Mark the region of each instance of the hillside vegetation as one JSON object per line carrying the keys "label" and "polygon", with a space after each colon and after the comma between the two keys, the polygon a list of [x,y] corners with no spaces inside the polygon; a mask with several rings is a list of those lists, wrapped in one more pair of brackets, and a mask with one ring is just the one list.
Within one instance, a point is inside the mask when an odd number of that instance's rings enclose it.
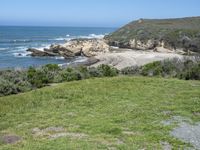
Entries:
{"label": "hillside vegetation", "polygon": [[182,49],[185,51],[199,52],[200,54],[200,17],[187,17],[189,18],[169,19],[141,19],[137,21],[134,21],[126,25],[115,32],[114,32],[104,38],[108,41],[110,45],[128,48],[145,49],[152,49],[158,46],[163,46],[166,48],[175,50],[178,49]]}
{"label": "hillside vegetation", "polygon": [[67,81],[70,82],[70,81],[81,80],[92,78],[112,77],[120,75],[132,75],[139,76],[137,75],[146,76],[157,76],[167,78],[177,78],[187,80],[200,80],[200,57],[195,57],[191,59],[187,58],[181,60],[176,58],[172,59],[167,59],[162,61],[158,61],[147,64],[143,66],[132,66],[124,68],[119,70],[111,66],[102,64],[96,68],[92,67],[81,66],[73,67],[62,68],[57,65],[53,64],[49,64],[38,68],[31,67],[28,69],[4,70],[0,71],[0,97],[3,96],[25,92],[38,88],[44,87],[54,83],[59,83]]}
{"label": "hillside vegetation", "polygon": [[167,120],[174,116],[179,116],[191,118],[195,122],[200,121],[200,103],[200,81],[187,81],[175,79],[168,79],[141,77],[121,77],[92,79],[64,83],[51,87],[46,87],[42,89],[32,91],[27,93],[4,97],[0,97],[0,150],[43,150],[90,149],[131,149],[135,150],[142,149],[163,149],[163,143],[167,143],[175,149],[186,149],[191,146],[171,136],[170,132],[177,124],[164,125],[163,121]]}

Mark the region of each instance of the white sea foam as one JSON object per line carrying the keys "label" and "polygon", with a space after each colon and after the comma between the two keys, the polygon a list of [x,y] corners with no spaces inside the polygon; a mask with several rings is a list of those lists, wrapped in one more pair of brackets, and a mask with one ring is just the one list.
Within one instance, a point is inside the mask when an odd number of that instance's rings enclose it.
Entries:
{"label": "white sea foam", "polygon": [[0,48],[0,52],[2,50],[7,50],[9,48]]}
{"label": "white sea foam", "polygon": [[14,53],[12,54],[16,57],[30,57],[29,53],[30,55],[30,52],[25,52],[23,53]]}
{"label": "white sea foam", "polygon": [[28,39],[18,39],[16,40],[11,40],[8,42],[15,43],[19,43],[17,42],[23,43],[21,42],[27,43],[28,42],[32,42],[32,40]]}
{"label": "white sea foam", "polygon": [[89,37],[94,38],[98,38],[99,39],[104,38],[105,35],[101,34],[98,35],[94,34],[90,34]]}
{"label": "white sea foam", "polygon": [[29,48],[25,46],[20,46],[18,47],[13,48],[15,49],[9,50],[12,52],[23,52],[27,50]]}
{"label": "white sea foam", "polygon": [[81,57],[77,57],[75,61],[72,62],[78,63],[85,62],[88,58],[80,56]]}
{"label": "white sea foam", "polygon": [[61,38],[56,38],[52,40],[61,41],[68,41],[72,39],[73,38],[67,38],[59,37]]}
{"label": "white sea foam", "polygon": [[[30,57],[31,52],[27,52],[26,50],[30,47],[24,46],[19,46],[21,47],[17,47],[13,50],[12,51],[13,56],[18,57]],[[48,48],[51,46],[48,44],[43,44],[39,47],[31,47],[42,51],[44,50],[44,48]]]}
{"label": "white sea foam", "polygon": [[43,44],[39,47],[32,47],[38,50],[44,51],[45,47],[46,48],[48,49],[50,46],[50,44]]}
{"label": "white sea foam", "polygon": [[104,38],[105,35],[101,34],[97,35],[99,34],[90,34],[86,36],[79,36],[75,38],[80,38],[93,39],[93,38],[100,39]]}
{"label": "white sea foam", "polygon": [[73,39],[77,39],[81,38],[88,39],[94,39],[92,38],[100,39],[105,38],[103,37],[107,34],[94,34],[84,35],[76,36],[72,36],[68,34],[67,33],[66,37],[59,37],[54,39],[50,39],[48,40],[62,41],[69,41]]}
{"label": "white sea foam", "polygon": [[64,60],[66,58],[59,56],[61,57],[55,57],[56,60]]}
{"label": "white sea foam", "polygon": [[52,39],[55,40],[60,41],[64,41],[66,39],[64,38],[54,38],[56,39]]}

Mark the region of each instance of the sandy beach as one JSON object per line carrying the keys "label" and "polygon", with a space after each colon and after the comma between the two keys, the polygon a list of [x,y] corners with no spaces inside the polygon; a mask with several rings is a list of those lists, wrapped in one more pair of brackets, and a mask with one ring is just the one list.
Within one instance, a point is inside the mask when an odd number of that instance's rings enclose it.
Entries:
{"label": "sandy beach", "polygon": [[152,50],[142,51],[127,49],[119,49],[121,50],[114,51],[107,53],[100,54],[94,57],[100,60],[99,61],[99,62],[91,66],[95,67],[101,64],[104,64],[111,65],[118,69],[121,69],[126,67],[135,66],[135,65],[140,66],[156,61],[160,61],[166,59],[170,59],[177,58],[181,59],[185,56],[179,54],[173,53],[165,53],[153,52]]}

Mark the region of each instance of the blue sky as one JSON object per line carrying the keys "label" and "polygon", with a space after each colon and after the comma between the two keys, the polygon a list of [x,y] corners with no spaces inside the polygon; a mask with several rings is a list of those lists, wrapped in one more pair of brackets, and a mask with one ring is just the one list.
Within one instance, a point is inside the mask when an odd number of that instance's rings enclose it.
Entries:
{"label": "blue sky", "polygon": [[193,16],[200,16],[200,0],[0,0],[0,25],[21,25],[44,26],[86,26],[90,27],[94,26],[99,27],[118,27],[123,25],[133,20],[141,18],[171,18]]}

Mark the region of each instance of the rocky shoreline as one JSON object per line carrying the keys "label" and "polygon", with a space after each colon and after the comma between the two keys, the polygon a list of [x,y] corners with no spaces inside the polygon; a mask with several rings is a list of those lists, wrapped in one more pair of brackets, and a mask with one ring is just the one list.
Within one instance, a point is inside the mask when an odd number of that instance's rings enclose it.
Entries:
{"label": "rocky shoreline", "polygon": [[45,48],[42,50],[41,50],[33,48],[26,49],[28,50],[26,51],[31,53],[29,55],[33,57],[62,57],[66,59],[76,58],[77,57],[82,56],[86,58],[85,61],[77,62],[73,62],[65,64],[63,64],[59,65],[63,67],[68,66],[74,66],[81,65],[90,66],[100,61],[94,56],[96,56],[105,53],[109,53],[110,49],[110,46],[106,43],[104,39],[97,39],[93,38],[95,39],[75,39],[65,42],[67,43],[61,44],[52,44],[49,48]]}
{"label": "rocky shoreline", "polygon": [[139,50],[129,49],[114,47],[110,46],[106,40],[104,39],[74,39],[72,40],[67,42],[63,44],[54,44],[49,47],[50,48],[45,48],[41,50],[30,48],[26,51],[31,52],[30,56],[35,57],[56,57],[60,56],[65,58],[66,59],[74,58],[77,57],[82,56],[86,58],[84,61],[78,62],[74,62],[60,65],[63,67],[70,66],[84,65],[87,66],[92,66],[96,67],[97,65],[104,64],[111,65],[119,69],[123,68],[137,65],[138,66],[144,65],[151,62],[156,61],[160,61],[160,60],[177,58],[181,59],[184,57],[180,51],[178,54],[176,50],[176,52],[165,48],[161,46],[162,47],[158,47],[155,49],[151,49],[148,47],[143,48],[145,49]]}
{"label": "rocky shoreline", "polygon": [[110,46],[106,43],[104,39],[74,39],[72,40],[67,42],[63,44],[52,44],[49,48],[45,48],[42,50],[35,49],[33,48],[29,48],[27,51],[32,53],[30,55],[34,57],[39,56],[39,57],[50,56],[50,57],[55,56],[61,56],[65,58],[65,59],[72,58],[78,56],[92,57],[96,56],[101,53],[105,53],[109,52],[109,50]]}

